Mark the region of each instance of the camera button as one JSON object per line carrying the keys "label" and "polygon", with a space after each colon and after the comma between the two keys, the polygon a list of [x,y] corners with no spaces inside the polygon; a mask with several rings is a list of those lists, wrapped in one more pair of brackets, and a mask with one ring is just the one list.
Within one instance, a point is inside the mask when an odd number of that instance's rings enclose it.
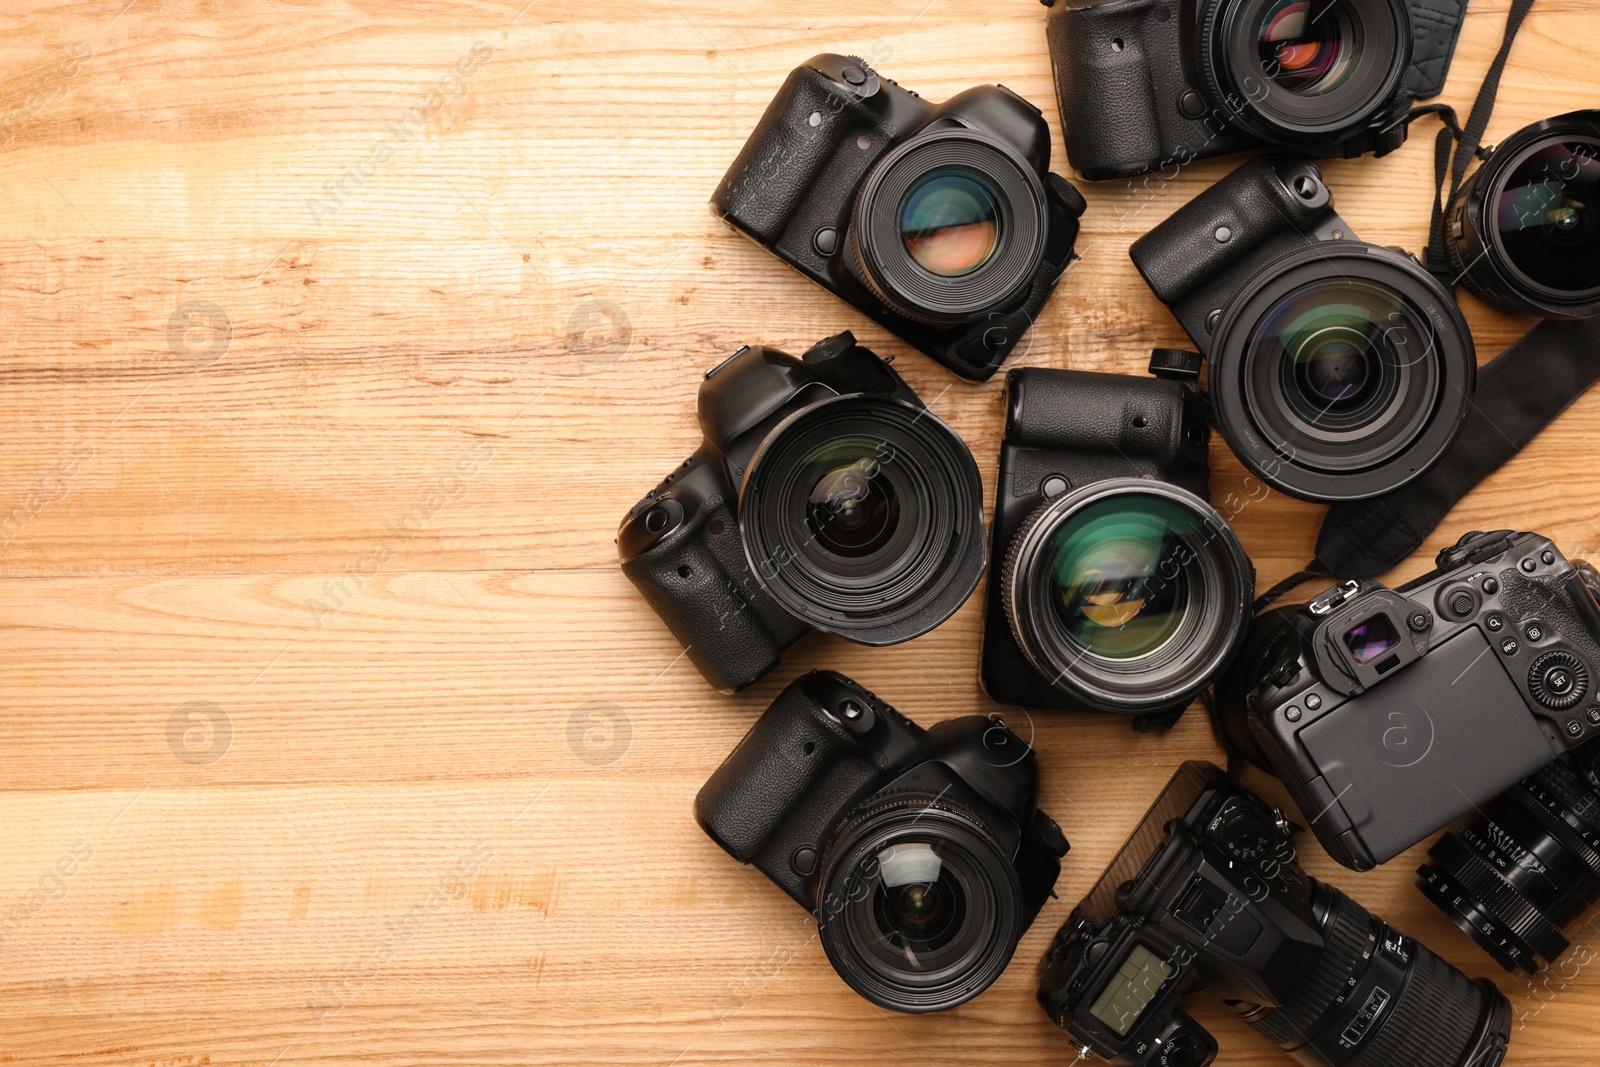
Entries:
{"label": "camera button", "polygon": [[1047,498],[1053,498],[1058,496],[1070,489],[1070,483],[1064,476],[1053,474],[1044,479],[1040,488],[1041,493]]}
{"label": "camera button", "polygon": [[1555,562],[1555,556],[1553,551],[1546,549],[1541,553],[1540,560],[1546,565],[1553,565]]}
{"label": "camera button", "polygon": [[[1529,691],[1540,704],[1556,710],[1572,707],[1584,697],[1588,684],[1587,672],[1581,661],[1567,651],[1553,650],[1540,655],[1531,666],[1528,678]],[[1578,724],[1581,733],[1581,722],[1572,719],[1569,724]]]}
{"label": "camera button", "polygon": [[814,234],[813,245],[816,251],[823,256],[831,256],[838,248],[838,235],[836,230],[830,227],[826,227],[819,230]]}
{"label": "camera button", "polygon": [[1300,708],[1296,705],[1289,705],[1285,710],[1285,718],[1291,722],[1297,722],[1301,719],[1302,715]]}
{"label": "camera button", "polygon": [[1591,724],[1600,725],[1600,706],[1591,706],[1585,711],[1585,716]]}
{"label": "camera button", "polygon": [[1515,638],[1507,637],[1501,641],[1500,648],[1502,653],[1509,656],[1517,652],[1519,645]]}
{"label": "camera button", "polygon": [[1581,736],[1584,730],[1584,725],[1579,721],[1575,719],[1566,721],[1565,730],[1568,736],[1575,738]]}
{"label": "camera button", "polygon": [[1314,712],[1320,709],[1323,703],[1322,699],[1318,694],[1312,693],[1304,697],[1304,702],[1307,709]]}
{"label": "camera button", "polygon": [[1525,625],[1524,632],[1525,637],[1530,641],[1536,642],[1541,640],[1545,635],[1541,622],[1530,622]]}
{"label": "camera button", "polygon": [[1482,586],[1483,593],[1487,595],[1493,595],[1498,592],[1499,586],[1497,579],[1491,576],[1483,579]]}
{"label": "camera button", "polygon": [[1519,565],[1521,570],[1527,573],[1531,573],[1537,568],[1537,561],[1530,557],[1522,560]]}
{"label": "camera button", "polygon": [[791,866],[798,874],[808,875],[816,869],[817,854],[813,848],[803,847],[796,850],[791,857]]}
{"label": "camera button", "polygon": [[848,66],[842,71],[842,75],[845,81],[853,86],[859,86],[865,83],[867,79],[866,75],[859,67],[853,66]]}
{"label": "camera button", "polygon": [[1194,89],[1188,89],[1179,96],[1178,103],[1178,109],[1186,118],[1197,119],[1204,115],[1207,109],[1204,99]]}
{"label": "camera button", "polygon": [[1485,616],[1484,623],[1485,627],[1491,632],[1499,632],[1504,626],[1505,620],[1500,614],[1492,612]]}

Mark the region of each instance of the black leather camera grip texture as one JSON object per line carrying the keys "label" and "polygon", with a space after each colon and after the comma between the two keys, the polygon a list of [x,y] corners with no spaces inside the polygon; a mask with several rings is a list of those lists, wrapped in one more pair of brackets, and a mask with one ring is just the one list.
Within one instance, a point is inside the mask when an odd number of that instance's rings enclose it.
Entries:
{"label": "black leather camera grip texture", "polygon": [[1468,0],[1408,0],[1413,26],[1413,51],[1411,64],[1407,71],[1404,87],[1406,93],[1413,99],[1424,99],[1436,96],[1441,92],[1446,79],[1467,8]]}
{"label": "black leather camera grip texture", "polygon": [[1129,255],[1157,297],[1170,307],[1247,256],[1267,239],[1291,226],[1303,229],[1311,225],[1311,213],[1280,178],[1269,156],[1259,156],[1245,162],[1132,244]]}
{"label": "black leather camera grip texture", "polygon": [[[1047,368],[1020,368],[1009,375],[1006,439],[1040,448],[1070,452],[1118,453],[1136,473],[1166,479],[1172,464],[1180,456],[1197,453],[1203,465],[1205,443],[1209,430],[1203,420],[1185,419],[1188,389],[1177,382],[1163,379]],[[1192,421],[1197,440],[1185,441],[1186,430]]]}
{"label": "black leather camera grip texture", "polygon": [[890,131],[882,117],[823,74],[807,65],[792,70],[713,194],[711,205],[717,214],[737,220],[739,225],[767,245],[775,244],[838,149],[840,141],[838,122],[846,118],[855,129],[871,130],[886,137]]}
{"label": "black leather camera grip texture", "polygon": [[1147,41],[1160,38],[1158,34],[1147,34],[1146,20],[1160,4],[1153,0],[1117,0],[1087,8],[1074,8],[1065,0],[1057,0],[1047,17],[1047,36],[1069,163],[1093,181],[1161,160],[1164,150]]}
{"label": "black leather camera grip texture", "polygon": [[730,693],[750,685],[777,665],[781,652],[810,629],[786,613],[763,591],[747,563],[732,510],[725,501],[708,506],[657,546],[621,563],[624,572],[685,648],[691,661],[715,688]]}

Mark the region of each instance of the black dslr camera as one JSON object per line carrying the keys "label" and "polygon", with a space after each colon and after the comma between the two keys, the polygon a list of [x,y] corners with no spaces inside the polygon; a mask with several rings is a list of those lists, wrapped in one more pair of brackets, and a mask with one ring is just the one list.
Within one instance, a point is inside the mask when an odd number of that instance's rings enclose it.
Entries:
{"label": "black dslr camera", "polygon": [[1284,156],[1263,156],[1249,160],[1131,245],[1130,256],[1156,296],[1169,307],[1203,356],[1213,417],[1232,451],[1263,481],[1296,497],[1323,502],[1363,499],[1393,490],[1424,473],[1453,443],[1466,416],[1477,373],[1472,336],[1448,288],[1405,253],[1360,242],[1333,209],[1331,194],[1314,164]]}
{"label": "black dslr camera", "polygon": [[1069,160],[1089,180],[1126,177],[1264,145],[1275,145],[1318,158],[1384,155],[1406,142],[1406,115],[1414,100],[1436,95],[1443,86],[1467,0],[1112,0],[1102,3],[1044,0],[1050,10],[1047,31]]}
{"label": "black dslr camera", "polygon": [[713,213],[950,370],[975,381],[990,378],[1040,312],[1070,259],[1085,201],[1070,183],[1049,171],[1050,136],[1038,109],[1001,86],[976,86],[937,106],[885,79],[857,58],[823,53],[791,73],[713,195]]}
{"label": "black dslr camera", "polygon": [[616,538],[623,569],[683,645],[703,676],[724,692],[742,689],[773,669],[782,651],[813,628],[869,645],[889,645],[919,636],[953,615],[975,587],[984,568],[981,480],[971,453],[953,431],[930,412],[896,373],[846,332],[820,342],[798,359],[768,347],[743,347],[708,373],[699,391],[698,414],[704,442],[696,452],[631,508]]}
{"label": "black dslr camera", "polygon": [[784,690],[697,795],[694,814],[703,829],[735,859],[755,866],[818,919],[820,939],[836,971],[857,993],[888,1009],[917,1014],[954,1008],[979,994],[998,977],[1052,889],[1069,844],[1049,817],[1037,810],[1038,770],[1034,750],[994,718],[969,714],[924,730],[848,678],[832,672],[810,672]]}
{"label": "black dslr camera", "polygon": [[1302,606],[1272,609],[1252,622],[1243,652],[1218,688],[1219,724],[1240,754],[1280,778],[1334,860],[1358,871],[1385,862],[1600,733],[1595,681],[1600,677],[1600,611],[1594,599],[1600,577],[1583,561],[1569,562],[1549,540],[1535,533],[1471,532],[1438,556],[1436,569],[1393,590],[1371,580],[1343,582]]}
{"label": "black dslr camera", "polygon": [[1184,763],[1100,880],[1059,931],[1039,967],[1038,999],[1045,1012],[1081,1046],[1080,1056],[1098,1055],[1124,1067],[1204,1067],[1216,1058],[1217,1044],[1180,1006],[1185,996],[1202,988],[1220,996],[1247,1024],[1307,1067],[1498,1067],[1505,1055],[1511,1024],[1509,1003],[1487,979],[1473,981],[1418,942],[1399,933],[1336,888],[1311,880],[1299,866],[1290,836],[1299,829],[1205,762]]}
{"label": "black dslr camera", "polygon": [[1238,650],[1249,617],[1254,571],[1227,522],[1208,504],[1207,426],[1203,399],[1191,385],[1176,380],[1025,367],[1008,373],[1007,414],[997,487],[982,656],[982,685],[997,702],[1029,706],[1156,715],[1181,711]]}

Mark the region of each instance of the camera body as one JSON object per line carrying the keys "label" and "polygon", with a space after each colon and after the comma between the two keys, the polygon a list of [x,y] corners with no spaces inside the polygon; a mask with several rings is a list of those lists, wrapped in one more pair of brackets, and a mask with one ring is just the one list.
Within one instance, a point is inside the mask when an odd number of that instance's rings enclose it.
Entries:
{"label": "camera body", "polygon": [[[1174,486],[1204,501],[1208,498],[1208,428],[1203,398],[1191,385],[1173,379],[1030,367],[1010,371],[1007,377],[1006,420],[1001,449],[991,541],[992,576],[985,593],[985,613],[980,676],[986,692],[999,703],[1083,711],[1086,704],[1061,690],[1035,668],[1016,640],[1004,602],[1001,571],[1023,525],[1048,501],[1111,479],[1137,479]],[[1155,712],[1159,708],[1119,709]]]}
{"label": "camera body", "polygon": [[1343,582],[1299,608],[1278,608],[1255,621],[1244,652],[1217,694],[1224,728],[1245,756],[1280,777],[1329,853],[1345,866],[1360,871],[1385,862],[1600,733],[1600,704],[1595,701],[1595,680],[1600,677],[1600,615],[1588,590],[1598,583],[1586,564],[1569,562],[1551,541],[1535,533],[1473,532],[1439,554],[1436,569],[1391,591],[1373,580]]}
{"label": "camera body", "polygon": [[1039,965],[1038,999],[1045,1012],[1083,1048],[1123,1067],[1205,1067],[1218,1054],[1216,1040],[1180,1008],[1184,997],[1202,988],[1221,997],[1251,1026],[1307,1065],[1416,1063],[1491,1067],[1503,1058],[1510,1027],[1509,1007],[1492,985],[1470,980],[1415,941],[1398,933],[1347,896],[1306,876],[1298,864],[1291,836],[1299,829],[1210,764],[1184,763],[1095,888],[1072,913]]}
{"label": "camera body", "polygon": [[1471,335],[1451,293],[1410,254],[1361,242],[1334,209],[1330,192],[1313,162],[1270,154],[1250,159],[1132,244],[1129,255],[1153,292],[1172,312],[1205,359],[1205,384],[1216,424],[1239,459],[1267,484],[1303,499],[1326,502],[1366,498],[1393,490],[1424,473],[1453,443],[1465,419],[1477,369]]}
{"label": "camera body", "polygon": [[1356,45],[1355,69],[1335,98],[1326,94],[1298,95],[1281,85],[1283,68],[1253,51],[1266,22],[1284,14],[1281,7],[1250,0],[1117,0],[1087,4],[1066,0],[1048,0],[1047,32],[1069,161],[1082,176],[1094,181],[1134,176],[1265,145],[1277,145],[1314,158],[1351,158],[1369,153],[1380,156],[1401,147],[1407,136],[1405,117],[1412,101],[1440,92],[1466,6],[1461,0],[1358,0],[1359,19],[1371,22],[1365,54]]}
{"label": "camera body", "polygon": [[[817,916],[824,946],[842,977],[864,995],[898,1011],[941,1011],[972,998],[996,978],[1053,888],[1068,844],[1055,824],[1037,808],[1038,770],[1034,750],[996,719],[970,714],[923,729],[850,679],[833,672],[813,671],[795,680],[776,699],[696,796],[695,816],[704,831],[735,859],[755,866],[790,897]],[[850,944],[855,909],[891,861],[883,848],[857,846],[890,823],[915,834],[931,834],[987,856],[991,895],[992,946],[984,960],[935,988],[888,989]],[[976,910],[981,894],[968,884],[969,903]]]}
{"label": "camera body", "polygon": [[[1038,109],[1001,86],[976,86],[939,105],[926,101],[852,57],[822,53],[791,73],[713,195],[711,209],[725,222],[946,367],[971,380],[988,379],[1038,315],[1070,259],[1085,201],[1070,183],[1049,171],[1050,135]],[[904,176],[933,166],[965,166],[988,172],[1001,221],[1011,232],[990,261],[961,277],[942,279],[918,267],[898,251],[901,204],[886,202],[909,193]]]}
{"label": "camera body", "polygon": [[[730,693],[751,684],[776,666],[782,651],[814,627],[830,628],[865,644],[889,644],[921,634],[954,611],[975,586],[983,570],[981,488],[974,461],[956,436],[923,406],[913,390],[885,363],[846,332],[821,341],[798,359],[766,346],[744,346],[707,373],[697,399],[703,445],[628,511],[616,537],[622,568],[714,686]],[[909,603],[903,610],[854,621],[845,611],[817,611],[802,618],[783,582],[797,566],[795,551],[783,544],[752,544],[748,531],[751,470],[775,449],[774,442],[800,419],[846,403],[857,406],[842,417],[845,425],[867,427],[872,417],[883,416],[944,448],[963,499],[951,502],[957,528],[970,529],[971,547],[952,547],[948,567],[937,575],[944,591]],[[904,439],[896,446],[885,439],[875,456],[886,467],[909,453]]]}

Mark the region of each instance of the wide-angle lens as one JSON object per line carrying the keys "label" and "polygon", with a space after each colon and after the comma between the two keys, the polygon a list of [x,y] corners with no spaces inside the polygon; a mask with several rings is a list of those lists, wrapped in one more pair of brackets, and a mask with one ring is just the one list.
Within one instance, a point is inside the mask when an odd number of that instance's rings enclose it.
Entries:
{"label": "wide-angle lens", "polygon": [[980,479],[971,453],[949,427],[924,410],[899,401],[855,394],[823,401],[791,416],[769,434],[747,467],[739,504],[739,528],[748,564],[764,590],[789,612],[815,628],[871,644],[888,644],[918,636],[951,615],[972,591],[984,567]]}
{"label": "wide-angle lens", "polygon": [[1534,283],[1560,292],[1585,293],[1600,289],[1600,158],[1600,142],[1559,141],[1545,144],[1526,156],[1512,171],[1499,193],[1495,216],[1498,243],[1513,266]]}
{"label": "wide-angle lens", "polygon": [[858,814],[839,829],[823,863],[818,912],[823,945],[842,978],[864,996],[885,1007],[913,1012],[942,1010],[969,999],[993,982],[1009,960],[1021,931],[1020,891],[1011,862],[978,820],[945,797],[904,795]]}
{"label": "wide-angle lens", "polygon": [[1361,279],[1325,278],[1303,285],[1279,298],[1260,319],[1246,343],[1244,370],[1247,399],[1265,430],[1302,464],[1333,470],[1348,470],[1379,465],[1408,447],[1427,424],[1438,402],[1437,340],[1430,320],[1393,288]]}
{"label": "wide-angle lens", "polygon": [[1257,38],[1262,69],[1274,83],[1297,95],[1312,96],[1329,93],[1347,83],[1361,56],[1359,20],[1350,7],[1339,0],[1275,0],[1261,16]]}
{"label": "wide-angle lens", "polygon": [[1429,850],[1429,862],[1420,868],[1418,884],[1425,894],[1505,969],[1533,974],[1560,958],[1569,946],[1566,929],[1600,899],[1600,797],[1581,776],[1562,763],[1553,763],[1494,799],[1470,824],[1446,834]]}
{"label": "wide-angle lens", "polygon": [[1001,239],[999,200],[990,180],[971,167],[939,167],[916,181],[904,197],[900,211],[900,231],[907,250],[915,261],[930,272],[945,277],[957,277],[978,269],[992,257]]}
{"label": "wide-angle lens", "polygon": [[1251,583],[1249,564],[1227,524],[1205,502],[1183,490],[1134,479],[1113,479],[1043,502],[1013,538],[1002,568],[1001,600],[1015,640],[1034,669],[1058,689],[1095,708],[1137,713],[1186,702],[1221,669],[1238,645],[1247,620]]}
{"label": "wide-angle lens", "polygon": [[[868,557],[892,543],[900,526],[900,499],[889,479],[879,476],[877,451],[881,443],[857,436],[826,443],[807,458],[806,465],[816,476],[807,500],[806,522],[818,548],[849,560]],[[799,478],[804,482],[812,476],[804,473]]]}

